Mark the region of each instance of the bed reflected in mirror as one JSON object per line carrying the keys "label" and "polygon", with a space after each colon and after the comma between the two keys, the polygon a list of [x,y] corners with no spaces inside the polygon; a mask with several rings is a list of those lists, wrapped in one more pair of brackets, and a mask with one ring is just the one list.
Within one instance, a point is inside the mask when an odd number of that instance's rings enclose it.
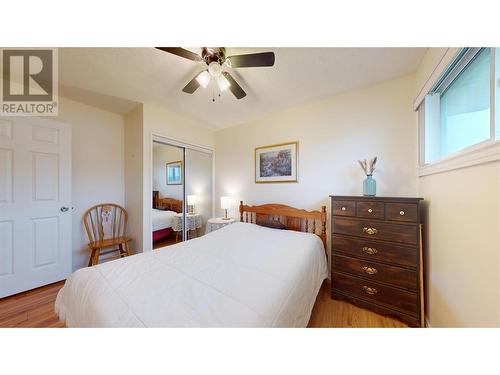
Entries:
{"label": "bed reflected in mirror", "polygon": [[153,250],[176,244],[183,241],[200,237],[205,234],[207,221],[212,217],[213,207],[212,153],[153,141],[153,159],[152,184],[153,188],[152,215],[152,236]]}

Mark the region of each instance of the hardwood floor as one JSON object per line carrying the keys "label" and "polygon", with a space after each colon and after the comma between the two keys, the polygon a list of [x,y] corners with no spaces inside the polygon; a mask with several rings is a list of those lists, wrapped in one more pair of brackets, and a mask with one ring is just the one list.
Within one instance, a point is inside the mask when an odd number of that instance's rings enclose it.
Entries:
{"label": "hardwood floor", "polygon": [[308,327],[319,328],[404,328],[408,326],[399,320],[391,317],[380,315],[370,310],[364,309],[347,302],[338,300],[331,299],[330,294],[330,284],[324,282],[320,291],[318,294],[315,305],[312,312]]}
{"label": "hardwood floor", "polygon": [[[56,296],[64,281],[53,284],[5,298],[0,300],[0,327],[64,327],[64,323],[60,323],[53,309]],[[340,328],[369,327],[406,327],[405,324],[396,319],[379,315],[371,311],[360,308],[346,302],[330,299],[329,284],[324,283],[317,298],[308,327],[336,327]]]}
{"label": "hardwood floor", "polygon": [[45,327],[49,328],[64,327],[64,323],[60,322],[54,311],[54,303],[59,289],[64,285],[64,281],[52,284],[25,292],[9,297],[0,300],[0,327]]}
{"label": "hardwood floor", "polygon": [[170,235],[160,240],[153,243],[153,250],[167,246],[169,246],[177,243],[175,236],[175,233],[171,233]]}
{"label": "hardwood floor", "polygon": [[[153,244],[153,249],[157,249],[163,247],[172,245],[177,243],[181,241],[182,235],[181,233],[176,241],[176,232],[173,232],[166,237],[154,243]],[[188,232],[188,239],[195,238],[202,236],[203,234],[201,229],[196,229]]]}

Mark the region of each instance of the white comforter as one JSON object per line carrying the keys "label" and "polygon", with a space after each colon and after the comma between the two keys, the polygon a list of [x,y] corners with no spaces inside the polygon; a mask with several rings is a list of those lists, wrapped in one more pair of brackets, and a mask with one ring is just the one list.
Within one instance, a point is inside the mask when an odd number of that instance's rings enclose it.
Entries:
{"label": "white comforter", "polygon": [[169,211],[154,209],[152,209],[152,231],[155,231],[163,229],[172,227],[172,225],[173,219],[176,214],[177,213],[173,211]]}
{"label": "white comforter", "polygon": [[318,292],[323,280],[328,276],[325,253],[320,239],[313,234],[265,228],[253,224],[235,223],[196,239],[141,254],[78,270],[69,277],[57,296],[55,308],[60,318],[69,327],[306,327]]}

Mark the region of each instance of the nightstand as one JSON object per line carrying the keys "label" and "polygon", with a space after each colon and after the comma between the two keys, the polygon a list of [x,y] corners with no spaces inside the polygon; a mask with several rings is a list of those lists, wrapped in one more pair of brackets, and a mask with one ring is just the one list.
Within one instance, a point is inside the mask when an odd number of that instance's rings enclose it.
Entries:
{"label": "nightstand", "polygon": [[236,222],[236,220],[232,218],[230,218],[226,220],[221,217],[217,218],[212,218],[207,221],[206,232],[207,233],[214,231],[232,223]]}
{"label": "nightstand", "polygon": [[[189,240],[189,235],[193,230],[196,234],[196,238],[199,236],[198,229],[202,227],[203,222],[202,221],[202,215],[193,213],[187,213],[186,216],[186,222],[187,236]],[[172,228],[176,233],[176,242],[178,242],[179,235],[183,230],[183,213],[178,213],[173,216],[172,224]]]}

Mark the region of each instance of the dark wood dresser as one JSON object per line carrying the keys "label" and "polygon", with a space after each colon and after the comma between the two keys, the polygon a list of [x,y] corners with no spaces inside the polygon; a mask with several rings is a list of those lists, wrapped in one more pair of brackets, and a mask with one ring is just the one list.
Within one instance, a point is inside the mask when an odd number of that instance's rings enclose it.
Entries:
{"label": "dark wood dresser", "polygon": [[348,300],[362,307],[367,308],[379,313],[396,316],[407,324],[415,327],[424,326],[423,305],[423,275],[422,264],[420,198],[365,197],[355,196],[331,196],[332,214],[332,298]]}

